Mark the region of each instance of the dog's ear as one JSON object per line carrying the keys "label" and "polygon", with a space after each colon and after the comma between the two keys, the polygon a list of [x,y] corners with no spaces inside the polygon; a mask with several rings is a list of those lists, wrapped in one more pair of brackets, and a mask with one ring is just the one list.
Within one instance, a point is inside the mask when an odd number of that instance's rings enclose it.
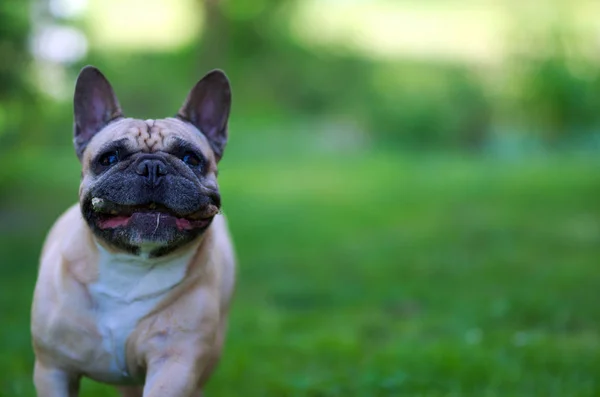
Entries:
{"label": "dog's ear", "polygon": [[231,90],[229,80],[223,71],[219,70],[215,70],[210,72],[205,76],[193,87],[183,105],[179,111],[177,116],[182,119],[191,123],[207,138],[215,154],[217,161],[222,157],[227,141],[228,133],[227,129],[231,103]]}
{"label": "dog's ear", "polygon": [[101,130],[110,122],[123,116],[119,103],[110,84],[103,74],[97,68],[90,66],[86,66],[81,70],[77,79],[74,96],[74,143],[77,154],[80,160],[84,151],[92,137]]}

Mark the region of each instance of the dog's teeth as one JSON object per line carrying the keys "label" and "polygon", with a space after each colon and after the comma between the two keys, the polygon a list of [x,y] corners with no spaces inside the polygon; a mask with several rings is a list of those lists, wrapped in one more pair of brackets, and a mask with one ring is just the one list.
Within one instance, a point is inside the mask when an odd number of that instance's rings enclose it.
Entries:
{"label": "dog's teeth", "polygon": [[155,203],[151,203],[149,206],[150,209],[154,209],[156,208],[156,204]]}
{"label": "dog's teeth", "polygon": [[115,210],[111,210],[110,213],[112,215],[116,215],[119,213]]}

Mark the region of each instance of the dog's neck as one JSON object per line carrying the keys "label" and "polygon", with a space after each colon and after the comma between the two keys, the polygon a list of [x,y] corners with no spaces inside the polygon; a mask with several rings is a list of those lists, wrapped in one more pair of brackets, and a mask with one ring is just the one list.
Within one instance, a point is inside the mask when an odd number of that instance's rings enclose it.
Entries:
{"label": "dog's neck", "polygon": [[94,284],[94,294],[99,294],[126,302],[132,302],[149,298],[157,295],[161,295],[182,282],[186,275],[189,265],[197,250],[199,242],[187,247],[183,251],[163,257],[153,258],[128,253],[112,252],[96,241],[96,245],[99,252],[97,280]]}

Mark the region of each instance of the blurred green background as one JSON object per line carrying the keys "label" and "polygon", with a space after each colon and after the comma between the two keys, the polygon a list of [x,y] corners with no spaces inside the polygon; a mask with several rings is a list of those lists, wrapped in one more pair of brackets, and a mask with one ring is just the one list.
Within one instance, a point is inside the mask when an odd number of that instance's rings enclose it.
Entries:
{"label": "blurred green background", "polygon": [[[0,0],[0,396],[33,396],[29,311],[39,252],[45,233],[58,215],[78,198],[79,166],[72,147],[72,94],[76,73],[85,64],[95,64],[110,78],[127,115],[153,119],[173,115],[194,83],[211,68],[225,68],[232,81],[234,98],[229,145],[220,166],[220,184],[239,257],[239,281],[223,360],[207,388],[207,396],[600,396],[600,21],[600,3],[592,0],[30,0]],[[85,381],[83,396],[114,396],[112,388]]]}

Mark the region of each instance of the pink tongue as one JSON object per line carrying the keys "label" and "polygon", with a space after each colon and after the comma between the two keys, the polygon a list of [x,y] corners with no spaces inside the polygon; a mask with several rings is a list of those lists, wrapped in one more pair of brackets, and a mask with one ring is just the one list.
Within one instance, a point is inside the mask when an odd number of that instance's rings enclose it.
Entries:
{"label": "pink tongue", "polygon": [[177,218],[176,221],[176,225],[179,230],[185,230],[192,229],[192,225],[190,221],[186,219],[182,218]]}
{"label": "pink tongue", "polygon": [[123,226],[126,226],[131,218],[131,216],[115,216],[117,217],[112,217],[105,220],[100,223],[101,228],[115,228]]}

